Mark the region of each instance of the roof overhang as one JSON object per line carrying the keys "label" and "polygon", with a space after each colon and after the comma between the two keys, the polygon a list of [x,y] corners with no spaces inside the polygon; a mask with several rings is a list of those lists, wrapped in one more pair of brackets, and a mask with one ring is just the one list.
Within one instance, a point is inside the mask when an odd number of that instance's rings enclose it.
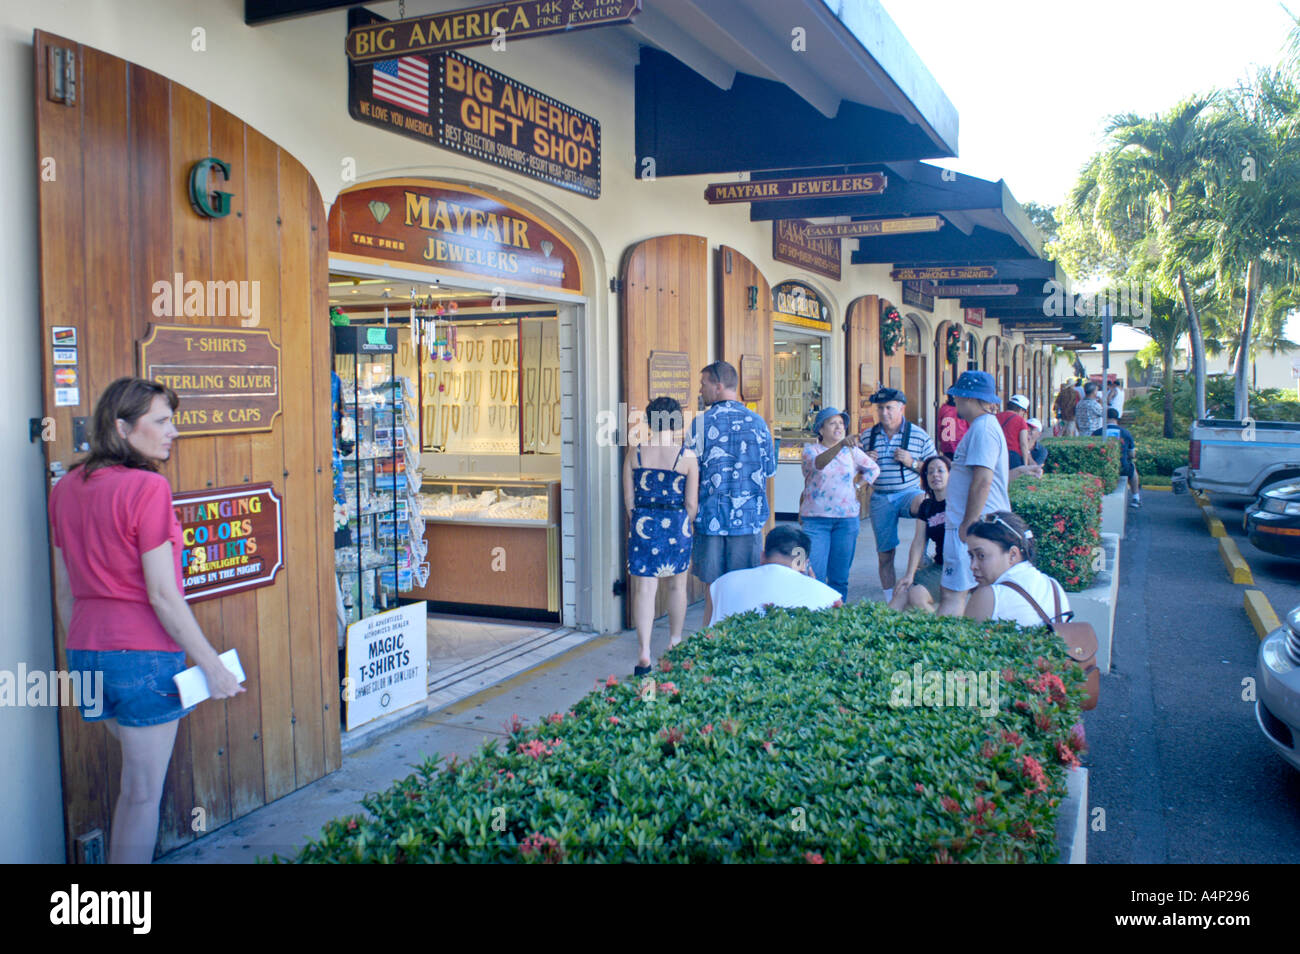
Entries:
{"label": "roof overhang", "polygon": [[957,150],[957,111],[876,0],[654,0],[625,28],[644,43],[636,73],[636,164],[653,157],[657,177],[953,156]]}

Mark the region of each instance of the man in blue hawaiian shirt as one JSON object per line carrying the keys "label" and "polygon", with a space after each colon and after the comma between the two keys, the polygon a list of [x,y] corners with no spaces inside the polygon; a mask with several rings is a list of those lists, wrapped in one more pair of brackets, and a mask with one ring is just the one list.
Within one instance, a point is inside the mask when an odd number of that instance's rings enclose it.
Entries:
{"label": "man in blue hawaiian shirt", "polygon": [[[758,566],[762,550],[761,533],[770,515],[766,481],[776,474],[776,455],[770,430],[764,420],[738,400],[737,390],[739,382],[736,367],[721,359],[705,367],[700,373],[700,396],[708,408],[692,420],[689,440],[699,459],[699,506],[695,526],[692,558],[694,575],[707,585],[729,571]],[[712,617],[711,599],[706,597],[705,620]]]}

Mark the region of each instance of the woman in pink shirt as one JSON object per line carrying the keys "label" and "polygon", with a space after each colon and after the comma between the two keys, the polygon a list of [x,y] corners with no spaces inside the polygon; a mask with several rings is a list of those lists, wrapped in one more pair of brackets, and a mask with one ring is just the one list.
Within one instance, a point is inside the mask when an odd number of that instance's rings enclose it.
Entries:
{"label": "woman in pink shirt", "polygon": [[49,500],[58,614],[67,631],[66,655],[69,672],[82,672],[81,686],[99,686],[94,699],[80,700],[85,721],[102,721],[122,748],[121,784],[109,842],[109,863],[150,863],[156,843],[162,790],[180,718],[191,710],[182,708],[172,677],[184,669],[187,651],[204,672],[213,698],[227,698],[244,691],[204,636],[181,592],[181,528],[173,510],[170,484],[156,467],[168,459],[177,431],[171,419],[179,400],[170,388],[141,378],[121,378],[109,385],[95,406],[90,435],[91,454],[53,487]]}
{"label": "woman in pink shirt", "polygon": [[874,483],[880,473],[879,465],[857,446],[857,437],[847,435],[848,414],[827,406],[818,413],[812,428],[819,441],[803,446],[802,468],[805,479],[805,487],[800,500],[800,524],[813,543],[809,563],[818,579],[840,592],[841,599],[847,601],[848,577],[855,554],[860,525],[860,505],[857,494],[858,477],[864,477],[866,483]]}

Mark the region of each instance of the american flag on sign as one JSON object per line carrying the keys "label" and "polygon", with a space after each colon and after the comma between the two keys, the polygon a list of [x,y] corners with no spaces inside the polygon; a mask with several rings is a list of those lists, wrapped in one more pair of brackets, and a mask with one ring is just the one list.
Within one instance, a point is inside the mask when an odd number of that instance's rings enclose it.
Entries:
{"label": "american flag on sign", "polygon": [[398,59],[378,62],[374,64],[372,76],[372,91],[375,98],[427,116],[429,115],[429,63],[424,56],[406,56]]}

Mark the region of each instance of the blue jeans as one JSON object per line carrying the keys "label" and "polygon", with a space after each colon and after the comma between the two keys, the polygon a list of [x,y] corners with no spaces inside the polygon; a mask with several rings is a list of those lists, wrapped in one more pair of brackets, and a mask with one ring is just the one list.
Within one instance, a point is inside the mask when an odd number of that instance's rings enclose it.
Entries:
{"label": "blue jeans", "polygon": [[859,517],[801,517],[801,525],[813,543],[810,562],[817,579],[837,590],[846,602],[849,574],[854,559],[860,526]]}

